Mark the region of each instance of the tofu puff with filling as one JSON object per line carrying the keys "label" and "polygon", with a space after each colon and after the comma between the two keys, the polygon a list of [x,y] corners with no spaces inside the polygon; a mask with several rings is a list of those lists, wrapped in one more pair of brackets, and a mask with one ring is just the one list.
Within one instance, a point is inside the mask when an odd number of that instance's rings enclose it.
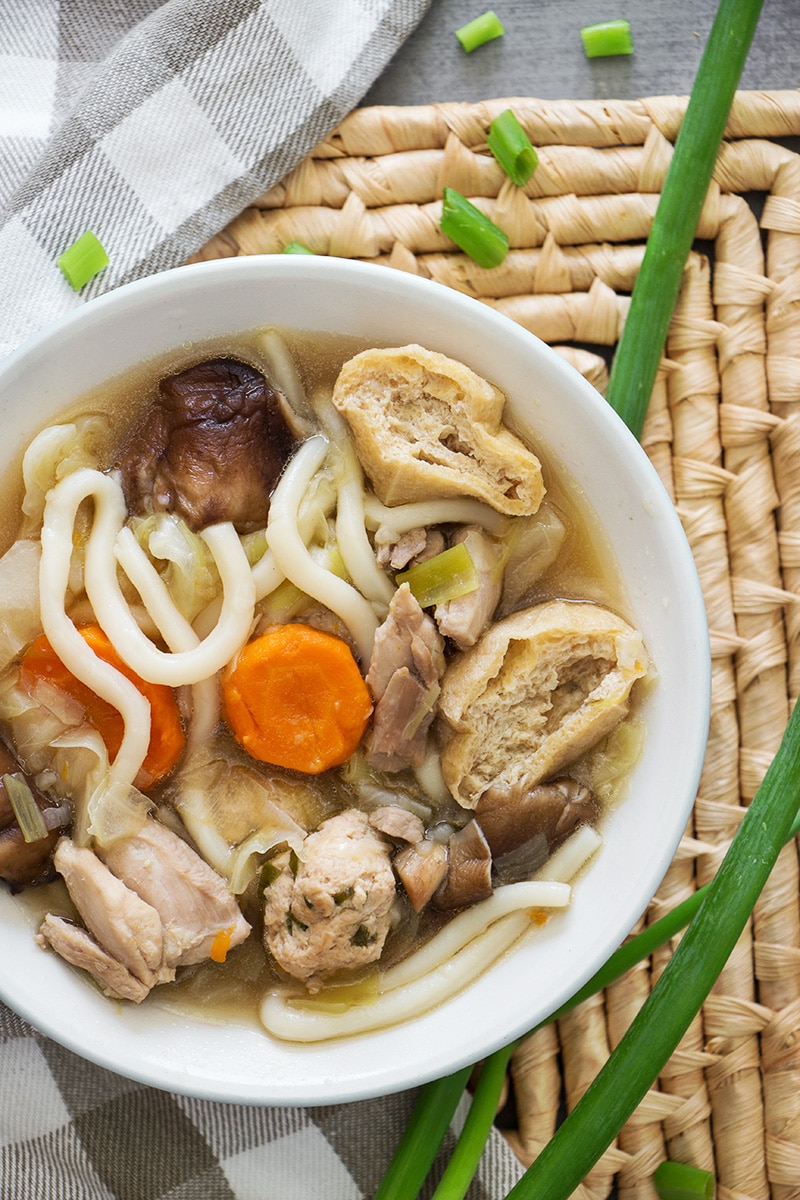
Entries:
{"label": "tofu puff with filling", "polygon": [[442,766],[444,777],[453,796],[464,808],[475,809],[487,788],[506,791],[535,785],[555,775],[610,732],[627,715],[632,685],[648,671],[648,659],[640,633],[616,614],[594,603],[554,600],[519,611],[492,626],[477,643],[452,662],[444,676],[439,703],[439,723],[443,741]]}
{"label": "tofu puff with filling", "polygon": [[360,461],[379,499],[388,506],[435,497],[475,497],[510,516],[535,514],[544,495],[541,466],[536,456],[502,423],[505,398],[502,392],[463,364],[414,344],[400,348],[367,350],[343,365],[333,392],[333,404],[346,419]]}

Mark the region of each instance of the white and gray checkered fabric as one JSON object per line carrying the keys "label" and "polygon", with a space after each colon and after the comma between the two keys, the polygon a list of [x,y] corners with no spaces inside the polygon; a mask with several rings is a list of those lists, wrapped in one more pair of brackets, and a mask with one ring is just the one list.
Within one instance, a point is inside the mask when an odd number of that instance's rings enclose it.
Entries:
{"label": "white and gray checkered fabric", "polygon": [[[178,264],[311,150],[358,101],[425,12],[429,0],[131,0],[0,0],[0,303],[0,356],[61,313],[126,281]],[[76,297],[55,265],[56,257],[88,228],[96,234],[109,254],[109,267]]]}
{"label": "white and gray checkered fabric", "polygon": [[[374,1194],[413,1108],[414,1092],[357,1103],[316,1108],[272,1108],[231,1105],[173,1095],[126,1080],[86,1061],[36,1032],[0,1004],[0,1197],[4,1200],[267,1200],[368,1200]],[[492,1135],[466,1200],[500,1200],[521,1176],[521,1167],[497,1132]],[[451,1129],[419,1198],[430,1197],[456,1139]],[[465,1115],[464,1104],[453,1122],[457,1130]]]}
{"label": "white and gray checkered fabric", "polygon": [[[0,0],[0,357],[69,308],[122,283],[179,263],[301,159],[353,107],[423,14],[431,0],[120,0]],[[377,1187],[413,1106],[413,1093],[356,1104],[309,1109],[271,1109],[196,1101],[132,1083],[89,1063],[41,1035],[0,1005],[0,1200],[264,1200],[366,1200]],[[89,227],[109,251],[110,266],[77,296],[56,267],[56,256]],[[468,1197],[472,1200],[498,1200],[522,1172],[499,1134],[492,1138]],[[452,1131],[441,1153],[439,1169],[454,1141]]]}

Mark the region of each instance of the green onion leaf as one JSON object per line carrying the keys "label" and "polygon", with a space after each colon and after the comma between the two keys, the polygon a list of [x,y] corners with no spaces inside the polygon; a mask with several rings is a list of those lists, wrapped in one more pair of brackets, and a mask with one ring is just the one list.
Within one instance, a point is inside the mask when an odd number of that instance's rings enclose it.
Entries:
{"label": "green onion leaf", "polygon": [[94,233],[86,231],[55,260],[73,290],[78,291],[91,279],[107,266],[109,261],[106,251]]}
{"label": "green onion leaf", "polygon": [[585,53],[587,58],[623,55],[630,55],[633,51],[633,45],[629,22],[623,19],[618,19],[584,27],[580,30]]}
{"label": "green onion leaf", "polygon": [[464,543],[458,543],[448,549],[396,576],[398,586],[407,583],[413,595],[422,608],[438,605],[476,590],[479,585],[479,577],[468,548]]}
{"label": "green onion leaf", "polygon": [[492,121],[487,139],[488,147],[498,163],[516,186],[523,186],[528,182],[538,163],[538,156],[519,122],[511,109],[507,109]]}
{"label": "green onion leaf", "polygon": [[455,31],[455,35],[465,51],[469,53],[486,43],[503,35],[506,31],[499,19],[493,11],[486,11]]}
{"label": "green onion leaf", "polygon": [[372,1200],[416,1200],[460,1101],[472,1070],[471,1065],[424,1086],[393,1157]]}
{"label": "green onion leaf", "polygon": [[687,1164],[670,1161],[663,1161],[653,1175],[653,1184],[660,1200],[713,1200],[715,1186],[712,1172]]}
{"label": "green onion leaf", "polygon": [[30,787],[21,773],[3,774],[1,780],[25,842],[30,843],[44,839],[49,835],[43,816]]}
{"label": "green onion leaf", "polygon": [[700,64],[672,156],[612,366],[606,398],[636,436],[640,435],[681,283],[684,266],[692,244],[732,102],[764,0],[721,0]]}
{"label": "green onion leaf", "polygon": [[282,254],[309,255],[314,255],[315,252],[309,249],[304,245],[297,241],[290,241],[283,249]]}
{"label": "green onion leaf", "polygon": [[482,267],[491,268],[500,265],[508,252],[509,244],[507,235],[467,199],[454,189],[444,187],[440,228],[463,251]]}
{"label": "green onion leaf", "polygon": [[696,914],[651,992],[597,1077],[528,1171],[509,1194],[508,1200],[536,1200],[569,1196],[605,1150],[657,1078],[705,1000],[741,934],[782,847],[800,803],[800,705],[795,705],[779,748]]}

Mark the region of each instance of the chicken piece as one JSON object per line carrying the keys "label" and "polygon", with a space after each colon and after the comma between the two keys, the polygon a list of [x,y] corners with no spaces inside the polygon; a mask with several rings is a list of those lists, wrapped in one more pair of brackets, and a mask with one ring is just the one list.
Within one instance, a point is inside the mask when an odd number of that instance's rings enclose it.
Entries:
{"label": "chicken piece", "polygon": [[444,642],[431,617],[424,613],[406,583],[394,593],[387,618],[377,631],[366,682],[376,701],[372,724],[366,739],[367,762],[376,769],[391,772],[401,770],[410,765],[420,765],[425,758],[427,733],[435,714],[440,681],[445,667]]}
{"label": "chicken piece", "polygon": [[383,541],[381,535],[385,532],[381,526],[375,533],[376,557],[379,566],[389,568],[394,571],[400,571],[410,564],[425,561],[439,553],[445,548],[445,538],[441,531],[435,528],[430,529],[421,527],[414,528],[388,541]]}
{"label": "chicken piece", "polygon": [[379,832],[393,839],[410,843],[415,843],[424,837],[424,826],[422,820],[414,813],[398,805],[384,805],[369,814],[369,824]]}
{"label": "chicken piece", "polygon": [[299,862],[287,855],[280,873],[265,889],[265,945],[280,967],[315,993],[332,973],[364,966],[379,959],[390,925],[390,910],[397,891],[387,843],[370,825],[365,814],[356,809],[349,809],[323,822],[304,842]]}
{"label": "chicken piece", "polygon": [[99,945],[85,929],[61,917],[48,913],[44,917],[35,941],[44,948],[49,947],[67,962],[90,973],[97,981],[105,993],[113,998],[130,1000],[138,1004],[149,994],[150,988]]}
{"label": "chicken piece", "polygon": [[118,464],[128,509],[137,513],[160,511],[177,512],[195,532],[217,522],[232,521],[239,532],[251,531],[266,525],[270,494],[293,449],[295,439],[285,419],[278,396],[260,371],[233,359],[222,358],[201,362],[160,382],[159,397],[130,432],[120,452]]}
{"label": "chicken piece", "polygon": [[640,634],[629,623],[610,611],[592,603],[555,600],[524,609],[493,625],[478,642],[450,664],[443,681],[439,704],[443,776],[452,795],[463,807],[473,809],[490,784],[505,789],[521,783],[528,788],[555,774],[584,753],[619,723],[627,713],[632,685],[648,671],[648,659]]}
{"label": "chicken piece", "polygon": [[440,633],[445,637],[451,638],[459,649],[465,649],[473,645],[489,623],[500,599],[503,585],[502,563],[504,550],[501,544],[488,536],[478,526],[466,526],[459,530],[452,539],[452,544],[465,543],[478,576],[478,586],[472,591],[436,606],[433,615]]}
{"label": "chicken piece", "polygon": [[541,466],[535,455],[502,423],[505,398],[499,390],[461,363],[413,344],[404,347],[366,350],[344,364],[334,386],[333,403],[348,423],[360,461],[379,499],[387,506],[434,497],[475,496],[507,515],[531,514],[537,511],[544,494]]}
{"label": "chicken piece", "polygon": [[175,974],[164,968],[164,941],[161,922],[157,911],[132,891],[105,866],[91,850],[76,846],[69,838],[61,838],[54,854],[54,866],[63,878],[70,896],[88,930],[102,949],[148,989]]}
{"label": "chicken piece", "polygon": [[209,957],[215,938],[223,933],[227,949],[238,945],[249,935],[250,928],[224,881],[189,845],[165,826],[154,820],[148,820],[137,835],[117,841],[101,853],[105,865],[132,891],[155,910],[163,927],[164,960],[170,968],[199,962]]}

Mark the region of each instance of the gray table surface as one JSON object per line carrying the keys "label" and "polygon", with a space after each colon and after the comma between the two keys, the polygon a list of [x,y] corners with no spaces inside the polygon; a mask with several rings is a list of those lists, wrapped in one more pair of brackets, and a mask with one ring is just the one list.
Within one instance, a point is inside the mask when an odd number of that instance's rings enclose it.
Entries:
{"label": "gray table surface", "polygon": [[[426,17],[364,99],[363,104],[415,105],[443,101],[476,101],[501,97],[523,96],[545,99],[635,99],[658,95],[689,94],[717,8],[716,0],[434,0]],[[800,88],[800,0],[766,0],[739,86],[748,89]],[[630,22],[634,46],[633,55],[587,60],[579,34],[582,26],[623,17]],[[454,37],[454,30],[491,7],[506,29],[505,35],[467,55]]]}

